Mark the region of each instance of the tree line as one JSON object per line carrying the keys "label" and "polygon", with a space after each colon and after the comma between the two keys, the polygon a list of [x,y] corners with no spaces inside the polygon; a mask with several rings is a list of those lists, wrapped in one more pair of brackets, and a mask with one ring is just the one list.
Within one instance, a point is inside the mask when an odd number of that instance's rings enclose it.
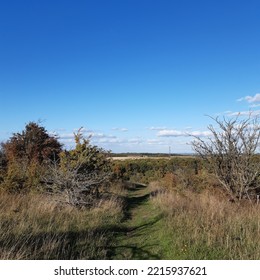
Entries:
{"label": "tree line", "polygon": [[259,201],[260,189],[260,164],[259,147],[260,131],[259,120],[257,116],[251,115],[247,118],[243,118],[239,115],[234,118],[213,118],[214,124],[208,127],[211,134],[208,138],[193,136],[194,140],[191,144],[197,156],[186,158],[170,157],[163,159],[154,159],[146,158],[122,161],[112,161],[109,152],[90,143],[90,138],[84,138],[80,128],[74,135],[75,145],[73,149],[67,150],[59,141],[58,137],[49,134],[39,123],[29,122],[23,131],[12,135],[9,140],[1,144],[0,153],[0,188],[9,192],[21,193],[29,191],[42,191],[59,197],[63,202],[77,207],[88,206],[110,185],[113,180],[128,180],[145,183],[166,178],[169,186],[173,187],[181,183],[186,188],[195,188],[207,185],[208,181],[204,178],[214,178],[216,182],[215,186],[222,189],[232,201],[248,200],[253,201]]}

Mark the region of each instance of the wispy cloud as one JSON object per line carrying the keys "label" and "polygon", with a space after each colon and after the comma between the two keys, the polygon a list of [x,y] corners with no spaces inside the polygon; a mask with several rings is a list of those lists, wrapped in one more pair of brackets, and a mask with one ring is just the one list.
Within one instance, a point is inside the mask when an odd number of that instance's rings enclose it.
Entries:
{"label": "wispy cloud", "polygon": [[258,104],[253,104],[249,107],[253,108],[260,107],[260,103]]}
{"label": "wispy cloud", "polygon": [[243,101],[247,101],[249,103],[253,103],[260,102],[260,93],[258,93],[253,96],[249,96],[249,95],[238,99],[236,100],[240,102]]}
{"label": "wispy cloud", "polygon": [[162,137],[174,137],[187,136],[187,132],[185,132],[177,130],[168,130],[164,129],[166,130],[160,130],[157,135],[157,136]]}
{"label": "wispy cloud", "polygon": [[[90,141],[92,145],[96,145],[103,148],[107,150],[118,151],[138,151],[142,152],[147,151],[153,152],[154,151],[158,151],[167,152],[169,146],[175,147],[175,151],[183,152],[186,148],[186,143],[184,138],[188,138],[190,136],[206,137],[210,135],[209,131],[197,130],[191,128],[186,126],[182,129],[168,129],[164,127],[158,127],[154,126],[145,128],[154,132],[152,137],[149,133],[147,136],[132,135],[127,138],[128,134],[118,134],[117,131],[122,131],[123,133],[126,129],[115,127],[112,129],[114,132],[108,133],[101,131],[97,131],[84,128],[83,127],[81,131],[84,137],[90,137]],[[61,130],[56,129],[55,133],[59,138],[60,142],[64,144],[67,149],[71,149],[75,147],[75,134],[77,130]]]}
{"label": "wispy cloud", "polygon": [[115,127],[113,128],[112,129],[112,130],[117,131],[123,132],[127,132],[129,130],[126,128],[121,128]]}
{"label": "wispy cloud", "polygon": [[151,126],[153,127],[150,127],[147,129],[157,131],[164,130],[167,128],[165,127],[157,127]]}
{"label": "wispy cloud", "polygon": [[[86,138],[90,137],[91,142],[95,143],[93,144],[104,143],[113,143],[117,142],[117,137],[113,135],[108,135],[104,133],[96,132],[91,131],[93,130],[82,129],[81,132],[83,132],[83,137],[87,137]],[[73,132],[69,132],[67,133],[56,133],[60,141],[66,145],[67,144],[72,144],[75,142],[74,137],[75,139],[75,135]]]}
{"label": "wispy cloud", "polygon": [[92,133],[90,134],[91,138],[97,139],[108,138],[116,138],[116,136],[112,135],[107,135],[103,133]]}
{"label": "wispy cloud", "polygon": [[146,143],[149,145],[165,145],[165,142],[162,141],[158,139],[147,139]]}
{"label": "wispy cloud", "polygon": [[143,140],[140,138],[132,138],[126,141],[129,143],[134,144],[139,144],[143,143]]}
{"label": "wispy cloud", "polygon": [[211,136],[211,132],[209,131],[190,131],[172,130],[162,130],[158,132],[157,136],[162,137],[187,137],[191,136],[206,137]]}
{"label": "wispy cloud", "polygon": [[119,144],[124,143],[124,140],[120,139],[115,137],[116,138],[109,138],[103,137],[105,138],[101,138],[96,141],[95,140],[95,144]]}
{"label": "wispy cloud", "polygon": [[256,110],[254,111],[244,111],[230,112],[226,115],[229,116],[251,116],[249,115],[253,116],[257,116],[260,115],[260,110]]}
{"label": "wispy cloud", "polygon": [[60,134],[57,134],[60,140],[73,140],[75,136],[74,133],[64,133]]}

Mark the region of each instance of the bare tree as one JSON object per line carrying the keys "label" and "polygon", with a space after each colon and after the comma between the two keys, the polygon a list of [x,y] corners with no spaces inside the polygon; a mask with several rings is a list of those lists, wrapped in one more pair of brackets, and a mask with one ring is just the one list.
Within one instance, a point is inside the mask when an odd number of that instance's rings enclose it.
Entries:
{"label": "bare tree", "polygon": [[221,119],[211,117],[215,122],[217,126],[216,128],[212,125],[208,126],[208,128],[213,135],[204,140],[200,137],[196,136],[192,144],[194,151],[200,156],[207,161],[207,165],[215,175],[222,186],[234,200],[241,200],[245,198],[251,199],[252,195],[254,195],[259,188],[260,164],[259,156],[256,155],[259,147],[260,129],[259,122],[259,118],[251,114],[245,119],[241,119],[240,115],[234,118],[229,119],[225,118]]}
{"label": "bare tree", "polygon": [[59,163],[55,162],[50,162],[48,173],[42,177],[44,183],[46,187],[46,191],[57,196],[57,199],[62,203],[68,204],[74,207],[85,207],[93,205],[93,201],[99,197],[99,190],[100,186],[109,180],[111,174],[109,172],[99,171],[93,171],[88,173],[84,173],[78,172],[82,166],[83,162],[78,161],[77,165],[67,165],[66,169],[60,167]]}
{"label": "bare tree", "polygon": [[76,148],[69,151],[64,151],[61,153],[58,161],[51,161],[49,165],[48,171],[42,178],[45,183],[46,188],[50,193],[58,195],[60,201],[77,207],[90,206],[94,203],[92,202],[99,197],[100,189],[101,186],[108,182],[111,176],[111,168],[109,159],[106,151],[96,146],[90,145],[89,140],[84,138],[80,128],[78,132],[75,135]]}

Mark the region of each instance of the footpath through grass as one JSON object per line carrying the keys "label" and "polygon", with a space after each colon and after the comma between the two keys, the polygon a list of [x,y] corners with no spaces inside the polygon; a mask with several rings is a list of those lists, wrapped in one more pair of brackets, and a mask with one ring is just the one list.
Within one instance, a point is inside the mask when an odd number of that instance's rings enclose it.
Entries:
{"label": "footpath through grass", "polygon": [[126,198],[126,204],[123,221],[111,230],[113,242],[109,243],[113,245],[108,249],[110,259],[154,259],[158,260],[163,259],[198,259],[202,260],[213,259],[260,259],[260,210],[259,205],[255,205],[247,203],[241,204],[234,204],[219,196],[217,196],[208,191],[200,193],[196,193],[188,191],[182,193],[153,191],[154,186],[134,185],[128,191]]}
{"label": "footpath through grass", "polygon": [[111,250],[111,259],[163,259],[164,249],[167,245],[165,243],[166,241],[163,235],[163,221],[161,212],[150,202],[150,191],[148,186],[138,184],[134,184],[128,191],[126,199],[125,216],[120,226],[116,229],[115,236],[116,236],[115,245]]}

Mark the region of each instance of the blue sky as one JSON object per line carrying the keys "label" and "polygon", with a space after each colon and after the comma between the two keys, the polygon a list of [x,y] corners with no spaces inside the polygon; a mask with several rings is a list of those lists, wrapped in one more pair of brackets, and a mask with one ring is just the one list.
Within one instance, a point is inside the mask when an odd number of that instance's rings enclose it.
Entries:
{"label": "blue sky", "polygon": [[92,134],[92,143],[116,152],[168,152],[170,145],[172,152],[190,152],[190,146],[186,144],[191,140],[185,133],[207,136],[207,126],[211,120],[204,115],[233,115],[237,112],[259,111],[260,97],[260,1],[221,0],[217,1],[171,0],[140,0],[54,1],[11,0],[0,2],[0,140],[4,141],[14,132],[21,131],[27,122],[41,120],[48,131],[55,132],[60,136],[60,140],[68,146],[72,145],[73,131],[83,126],[86,135]]}

